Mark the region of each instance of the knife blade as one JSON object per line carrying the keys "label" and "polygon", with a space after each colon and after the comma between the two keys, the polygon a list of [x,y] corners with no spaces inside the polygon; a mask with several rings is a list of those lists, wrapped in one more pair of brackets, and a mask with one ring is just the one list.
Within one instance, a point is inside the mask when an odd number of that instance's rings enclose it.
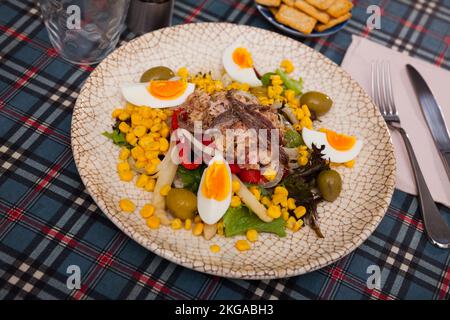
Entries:
{"label": "knife blade", "polygon": [[448,128],[443,117],[441,109],[433,95],[428,85],[418,71],[411,65],[407,63],[406,67],[408,72],[408,75],[413,85],[416,94],[421,106],[422,111],[437,148],[440,154],[448,175],[450,179],[450,140]]}

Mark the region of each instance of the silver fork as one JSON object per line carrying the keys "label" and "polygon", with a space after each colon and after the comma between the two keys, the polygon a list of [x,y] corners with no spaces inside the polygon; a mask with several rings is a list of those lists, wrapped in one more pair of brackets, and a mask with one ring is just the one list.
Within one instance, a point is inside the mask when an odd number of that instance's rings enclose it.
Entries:
{"label": "silver fork", "polygon": [[379,107],[380,111],[388,126],[398,131],[403,139],[412,165],[418,191],[419,198],[419,202],[426,232],[431,242],[435,245],[441,248],[450,248],[450,230],[445,221],[442,217],[435,203],[427,186],[408,136],[406,132],[401,126],[400,119],[394,101],[392,84],[390,72],[390,67],[388,62],[378,62],[372,62],[372,94],[375,104]]}

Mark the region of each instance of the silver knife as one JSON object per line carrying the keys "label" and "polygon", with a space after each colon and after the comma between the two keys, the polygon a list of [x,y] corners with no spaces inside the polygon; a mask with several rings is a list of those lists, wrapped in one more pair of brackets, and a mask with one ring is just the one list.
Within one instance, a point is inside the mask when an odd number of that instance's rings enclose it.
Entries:
{"label": "silver knife", "polygon": [[440,154],[450,180],[450,141],[449,132],[442,114],[441,108],[434,97],[430,89],[425,81],[418,71],[411,65],[407,64],[406,66],[409,77],[412,83],[421,106],[422,111],[437,148]]}

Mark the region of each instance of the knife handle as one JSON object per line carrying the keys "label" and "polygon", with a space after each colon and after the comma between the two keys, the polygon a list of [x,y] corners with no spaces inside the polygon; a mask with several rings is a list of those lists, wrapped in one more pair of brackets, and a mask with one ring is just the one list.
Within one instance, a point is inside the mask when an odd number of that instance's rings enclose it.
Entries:
{"label": "knife handle", "polygon": [[400,127],[393,127],[399,131],[404,141],[412,166],[418,191],[419,198],[419,202],[423,219],[426,232],[431,242],[435,245],[441,248],[450,248],[450,229],[445,221],[442,217],[432,197],[422,173],[406,131]]}

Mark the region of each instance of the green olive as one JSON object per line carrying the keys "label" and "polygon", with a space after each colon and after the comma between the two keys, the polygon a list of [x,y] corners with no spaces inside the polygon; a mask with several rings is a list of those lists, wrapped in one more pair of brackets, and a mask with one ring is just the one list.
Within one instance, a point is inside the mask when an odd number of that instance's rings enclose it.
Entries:
{"label": "green olive", "polygon": [[162,66],[159,66],[149,69],[143,73],[140,79],[140,82],[149,82],[152,80],[168,80],[174,77],[175,76],[174,72],[170,69],[166,67]]}
{"label": "green olive", "polygon": [[197,199],[196,195],[192,192],[186,189],[179,189],[175,188],[170,190],[166,198],[166,205],[173,215],[178,218],[184,220],[188,219],[193,219],[197,210]]}
{"label": "green olive", "polygon": [[318,175],[317,180],[317,184],[320,192],[323,198],[327,201],[331,202],[337,199],[341,192],[342,188],[342,180],[340,175],[337,171],[333,170],[324,170]]}
{"label": "green olive", "polygon": [[250,93],[257,97],[267,96],[267,88],[263,86],[258,86],[260,87],[254,87],[250,88]]}
{"label": "green olive", "polygon": [[332,106],[333,102],[331,98],[323,93],[314,91],[311,91],[306,93],[301,96],[300,101],[301,105],[302,105],[306,104],[310,110],[315,112],[316,116],[321,116],[325,114],[329,111]]}

